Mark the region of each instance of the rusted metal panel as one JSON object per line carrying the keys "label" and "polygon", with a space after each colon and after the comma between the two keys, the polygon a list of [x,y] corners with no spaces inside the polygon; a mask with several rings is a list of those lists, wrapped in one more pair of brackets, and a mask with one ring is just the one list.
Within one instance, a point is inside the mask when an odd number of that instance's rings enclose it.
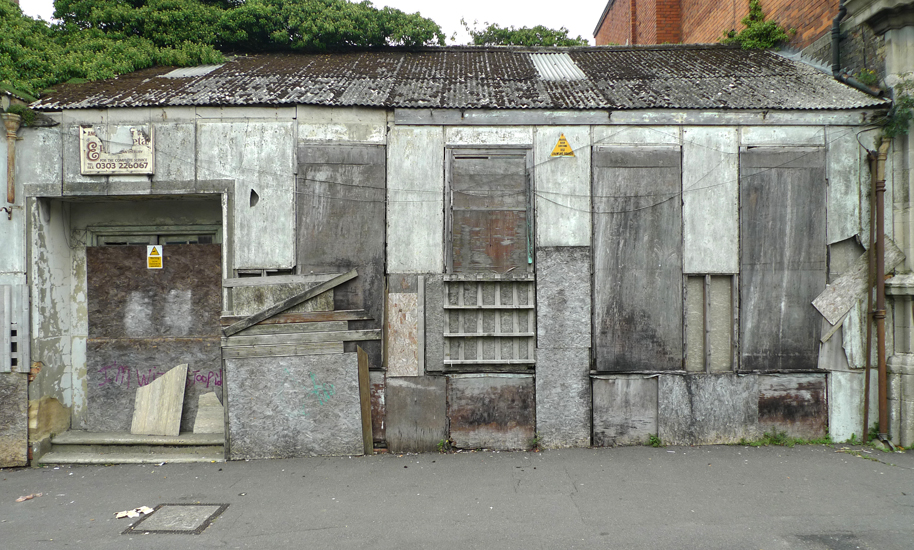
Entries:
{"label": "rusted metal panel", "polygon": [[270,358],[229,359],[225,361],[227,396],[228,436],[230,440],[230,459],[276,458],[321,455],[362,455],[363,447],[357,358],[355,352],[330,355]]}
{"label": "rusted metal panel", "polygon": [[450,207],[449,272],[487,272],[504,273],[515,270],[527,271],[531,268],[533,252],[527,166],[530,154],[525,150],[517,151],[492,149],[488,150],[451,150],[449,177]]}
{"label": "rusted metal panel", "polygon": [[88,320],[86,429],[100,431],[129,431],[136,388],[145,385],[175,365],[189,363],[181,430],[192,431],[199,394],[215,390],[221,392],[222,376],[219,338],[221,303],[221,249],[220,245],[168,245],[163,247],[163,270],[149,270],[145,264],[146,248],[141,246],[86,247]]}
{"label": "rusted metal panel", "polygon": [[593,379],[593,446],[603,446],[647,444],[651,435],[658,435],[658,378],[629,375],[601,376]]}
{"label": "rusted metal panel", "polygon": [[439,443],[447,438],[447,379],[443,377],[402,377],[387,379],[386,398],[386,435],[388,447],[392,452],[427,452],[437,450]]}
{"label": "rusted metal panel", "polygon": [[417,293],[388,293],[387,298],[388,305],[386,320],[387,328],[386,332],[387,344],[387,371],[389,377],[404,376],[419,376],[419,353],[424,352],[418,348],[419,309]]}
{"label": "rusted metal panel", "polygon": [[680,151],[678,147],[604,147],[594,149],[594,341],[597,371],[668,370],[681,369],[683,364],[682,333],[682,274],[680,176]]}
{"label": "rusted metal panel", "polygon": [[787,370],[814,370],[817,365],[820,325],[818,314],[811,303],[825,288],[827,272],[825,222],[826,203],[825,152],[823,148],[754,148],[743,151],[740,156],[741,229],[740,334],[740,369],[750,371]]}
{"label": "rusted metal panel", "polygon": [[471,449],[482,448],[507,450],[531,448],[535,433],[535,391],[533,375],[460,375],[449,376],[447,396],[448,415],[451,442],[457,447]]}
{"label": "rusted metal panel", "polygon": [[790,436],[811,439],[823,437],[827,429],[828,410],[826,395],[826,374],[809,374],[759,375],[758,417],[760,431],[785,432]]}

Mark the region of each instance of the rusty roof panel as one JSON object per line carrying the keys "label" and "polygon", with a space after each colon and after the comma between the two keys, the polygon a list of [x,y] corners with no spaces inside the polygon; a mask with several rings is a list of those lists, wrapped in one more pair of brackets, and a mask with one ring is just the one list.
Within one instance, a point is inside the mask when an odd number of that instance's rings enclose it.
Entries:
{"label": "rusty roof panel", "polygon": [[[402,50],[391,49],[329,54],[263,54],[235,57],[222,65],[199,70],[156,67],[97,82],[59,86],[32,106],[41,110],[120,107],[299,104],[396,108],[516,109],[851,109],[887,106],[887,102],[849,87],[807,65],[767,51],[745,51],[731,46],[681,46],[568,48],[460,47]],[[532,59],[561,59],[557,74],[541,74]]]}

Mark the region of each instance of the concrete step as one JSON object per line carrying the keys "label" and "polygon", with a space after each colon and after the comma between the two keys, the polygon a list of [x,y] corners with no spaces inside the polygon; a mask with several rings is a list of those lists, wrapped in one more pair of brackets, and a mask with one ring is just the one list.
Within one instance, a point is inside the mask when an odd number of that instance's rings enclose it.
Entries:
{"label": "concrete step", "polygon": [[204,434],[184,433],[177,436],[161,436],[139,435],[120,432],[99,432],[69,431],[52,437],[50,451],[39,458],[38,464],[95,464],[140,463],[147,464],[169,462],[176,463],[224,461],[224,434]]}

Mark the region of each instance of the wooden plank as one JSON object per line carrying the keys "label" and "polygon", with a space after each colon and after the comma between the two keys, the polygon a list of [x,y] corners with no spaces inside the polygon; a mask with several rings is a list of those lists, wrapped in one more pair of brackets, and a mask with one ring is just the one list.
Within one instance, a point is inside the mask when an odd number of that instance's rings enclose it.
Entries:
{"label": "wooden plank", "polygon": [[[295,313],[291,314],[287,313],[281,313],[260,322],[254,326],[314,323],[337,321],[350,321],[369,320],[374,319],[364,310],[343,310]],[[228,326],[238,322],[247,318],[246,316],[225,316],[220,319],[223,326]]]}
{"label": "wooden plank", "polygon": [[20,289],[21,294],[17,332],[18,344],[17,348],[18,358],[18,367],[20,373],[26,373],[30,372],[31,365],[30,344],[31,346],[30,329],[30,296],[28,284],[21,284]]}
{"label": "wooden plank", "polygon": [[130,434],[174,436],[179,435],[186,383],[188,364],[183,364],[173,368],[159,378],[145,386],[138,388],[136,392],[135,405]]}
{"label": "wooden plank", "polygon": [[244,330],[232,337],[277,334],[294,334],[310,332],[320,332],[343,331],[348,330],[348,322],[344,321],[334,321],[332,322],[296,323],[257,325]]}
{"label": "wooden plank", "polygon": [[597,371],[678,370],[683,368],[683,299],[680,178],[680,147],[617,147],[599,147],[593,151],[594,238],[594,338]]}
{"label": "wooden plank", "polygon": [[287,334],[281,334],[246,336],[234,336],[223,339],[223,347],[255,346],[270,345],[300,344],[307,343],[377,340],[381,339],[381,329],[369,329],[367,330],[337,331],[331,332],[314,332]]}
{"label": "wooden plank", "polygon": [[326,342],[322,343],[317,343],[290,345],[264,346],[248,346],[223,348],[222,353],[223,359],[255,358],[256,357],[288,357],[312,355],[333,354],[344,353],[344,347],[342,342]]}
{"label": "wooden plank", "polygon": [[741,286],[740,291],[740,369],[746,371],[795,370],[813,370],[817,368],[821,324],[815,309],[809,304],[825,287],[827,271],[825,220],[826,205],[825,152],[823,148],[753,148],[740,153]]}
{"label": "wooden plank", "polygon": [[[823,291],[812,301],[813,305],[831,325],[836,326],[866,293],[868,285],[868,253],[863,253],[844,274],[839,277]],[[903,262],[905,258],[904,254],[891,239],[886,238],[885,255],[885,264],[886,272],[890,272],[894,267]]]}
{"label": "wooden plank", "polygon": [[260,277],[250,277],[232,278],[224,279],[222,285],[225,288],[230,288],[271,285],[286,284],[319,283],[328,281],[339,274],[334,273],[329,274],[284,275]]}
{"label": "wooden plank", "polygon": [[368,355],[361,347],[357,347],[358,361],[358,374],[362,428],[362,434],[364,453],[367,455],[373,454],[373,446],[371,408],[370,387],[369,372],[368,367],[369,359]]}
{"label": "wooden plank", "polygon": [[223,336],[230,336],[286,310],[326,291],[336,287],[358,276],[357,270],[354,269],[346,273],[338,276],[309,290],[296,295],[284,301],[274,305],[229,326],[223,329]]}
{"label": "wooden plank", "polygon": [[11,344],[10,331],[12,322],[11,315],[11,287],[8,285],[0,285],[0,373],[6,373],[11,372]]}

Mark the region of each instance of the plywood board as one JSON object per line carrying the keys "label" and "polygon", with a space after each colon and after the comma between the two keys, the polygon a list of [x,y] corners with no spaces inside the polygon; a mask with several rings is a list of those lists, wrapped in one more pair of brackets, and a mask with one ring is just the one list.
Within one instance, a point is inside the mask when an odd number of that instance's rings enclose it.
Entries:
{"label": "plywood board", "polygon": [[786,370],[811,370],[816,369],[820,326],[817,313],[811,303],[825,287],[827,266],[825,223],[826,196],[825,151],[821,148],[754,148],[741,153],[741,202],[740,369],[751,371]]}
{"label": "plywood board", "polygon": [[831,244],[857,236],[860,232],[861,219],[860,214],[860,193],[861,183],[867,183],[864,187],[869,188],[868,181],[861,179],[860,154],[860,145],[857,140],[857,134],[860,130],[855,127],[835,127],[831,126],[826,128],[827,144],[827,175],[828,179],[827,220],[827,242]]}
{"label": "plywood board", "polygon": [[592,255],[590,247],[550,247],[537,249],[536,313],[537,347],[554,349],[565,348],[591,348],[591,294],[590,281],[592,270]]}
{"label": "plywood board", "polygon": [[324,455],[362,455],[363,447],[358,376],[358,362],[356,352],[328,355],[275,358],[226,359],[225,363],[228,397],[228,426],[231,443],[230,460]]}
{"label": "plywood board", "polygon": [[684,128],[682,185],[683,247],[683,268],[686,273],[694,274],[717,273],[737,273],[739,268],[738,163],[738,131],[734,128],[706,127]]}
{"label": "plywood board", "polygon": [[681,445],[712,444],[737,444],[741,439],[752,440],[759,436],[758,417],[759,392],[757,376],[728,374],[690,375],[660,375],[658,385],[658,431],[660,439],[666,444]]}
{"label": "plywood board", "polygon": [[590,348],[552,349],[537,348],[536,353],[536,429],[540,445],[545,448],[586,447],[590,445],[591,420]]}
{"label": "plywood board", "polygon": [[411,127],[393,126],[388,135],[387,245],[387,271],[395,273],[439,273],[443,271],[444,261],[444,159],[444,142],[443,129],[439,127]]}
{"label": "plywood board", "polygon": [[619,376],[603,376],[593,379],[593,446],[602,446],[648,444],[651,435],[658,435],[658,378],[627,375]]}
{"label": "plywood board", "polygon": [[[590,196],[591,160],[590,128],[585,127],[537,127],[535,151],[536,246],[589,246],[591,239],[591,200]],[[575,153],[575,157],[552,157],[551,154],[561,134],[565,136]]]}
{"label": "plywood board", "polygon": [[665,370],[682,369],[682,275],[680,177],[680,152],[678,147],[607,147],[594,150],[594,333],[596,368],[601,371]]}
{"label": "plywood board", "polygon": [[0,468],[25,466],[28,461],[28,380],[26,375],[17,373],[0,373],[0,429]]}
{"label": "plywood board", "polygon": [[186,382],[188,365],[184,364],[170,369],[164,375],[145,386],[137,389],[135,399],[135,405],[130,434],[174,436],[179,435]]}
{"label": "plywood board", "polygon": [[529,375],[468,375],[448,377],[447,405],[451,441],[458,448],[476,449],[481,448],[506,450],[531,448],[535,432],[535,397],[534,378]]}
{"label": "plywood board", "polygon": [[387,379],[385,403],[386,411],[386,435],[388,447],[391,452],[430,452],[438,450],[438,443],[447,439],[446,390],[447,380],[443,377],[402,377]]}
{"label": "plywood board", "polygon": [[387,342],[387,376],[419,376],[419,354],[425,351],[419,349],[418,342],[419,318],[418,293],[389,293],[387,299],[388,304],[386,320],[387,326],[386,334]]}

